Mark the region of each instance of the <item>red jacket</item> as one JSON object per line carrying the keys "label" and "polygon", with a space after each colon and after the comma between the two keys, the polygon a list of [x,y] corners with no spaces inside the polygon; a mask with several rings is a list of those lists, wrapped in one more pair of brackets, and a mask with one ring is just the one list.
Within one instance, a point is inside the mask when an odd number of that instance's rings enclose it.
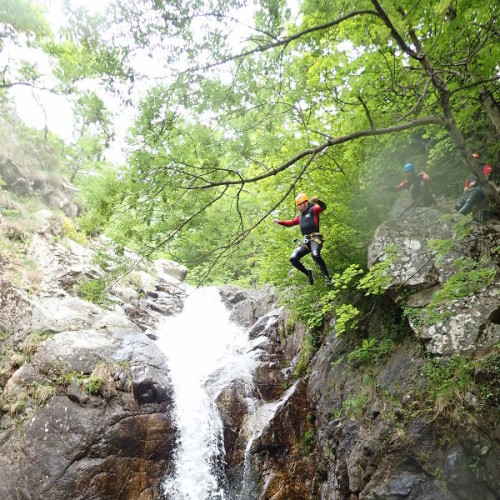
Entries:
{"label": "red jacket", "polygon": [[[476,177],[472,174],[470,174],[466,179],[464,189],[465,192],[469,186],[470,187],[474,186],[477,182],[477,181]],[[492,166],[487,163],[486,163],[482,165],[483,174],[486,178],[487,177],[492,173]]]}

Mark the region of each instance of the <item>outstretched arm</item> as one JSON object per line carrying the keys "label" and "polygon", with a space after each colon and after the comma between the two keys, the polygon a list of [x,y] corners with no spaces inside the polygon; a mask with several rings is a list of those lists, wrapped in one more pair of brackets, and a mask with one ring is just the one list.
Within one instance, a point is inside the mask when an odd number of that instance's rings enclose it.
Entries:
{"label": "outstretched arm", "polygon": [[279,220],[277,219],[273,220],[274,223],[289,227],[289,226],[293,226],[299,224],[299,219],[297,215],[294,219],[290,220]]}

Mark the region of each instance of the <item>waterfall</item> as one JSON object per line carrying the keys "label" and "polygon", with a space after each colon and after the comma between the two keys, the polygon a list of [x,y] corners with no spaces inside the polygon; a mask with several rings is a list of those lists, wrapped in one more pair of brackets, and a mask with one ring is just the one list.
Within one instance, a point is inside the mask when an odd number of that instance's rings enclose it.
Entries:
{"label": "waterfall", "polygon": [[164,481],[164,493],[169,500],[230,500],[227,487],[222,460],[223,431],[220,417],[214,401],[218,393],[233,380],[244,381],[249,387],[252,383],[252,372],[256,364],[248,346],[248,333],[229,319],[229,313],[215,288],[192,289],[180,314],[165,319],[158,331],[159,337],[158,344],[167,357],[174,390],[175,404],[175,414],[179,435],[173,475]]}

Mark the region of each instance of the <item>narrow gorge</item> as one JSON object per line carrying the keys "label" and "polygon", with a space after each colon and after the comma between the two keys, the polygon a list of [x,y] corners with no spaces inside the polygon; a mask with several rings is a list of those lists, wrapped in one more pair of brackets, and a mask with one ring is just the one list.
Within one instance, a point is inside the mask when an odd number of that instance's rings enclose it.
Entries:
{"label": "narrow gorge", "polygon": [[[201,500],[216,499],[323,500],[464,499],[494,500],[499,490],[498,351],[500,314],[497,279],[472,297],[454,300],[440,322],[423,328],[415,315],[403,314],[402,305],[418,310],[431,302],[461,256],[494,253],[500,244],[499,225],[478,226],[440,261],[427,245],[430,240],[452,236],[453,222],[437,222],[441,214],[432,208],[415,209],[401,220],[385,221],[374,234],[369,251],[369,267],[386,262],[386,292],[374,297],[369,321],[339,336],[334,315],[317,330],[317,346],[305,363],[308,332],[281,303],[279,293],[272,285],[255,291],[232,287],[196,289],[184,283],[186,268],[168,260],[142,261],[128,250],[120,257],[112,241],[102,238],[81,245],[65,234],[63,219],[46,207],[34,215],[35,230],[25,251],[43,272],[35,289],[12,277],[13,262],[3,261],[0,283],[1,372],[0,491],[1,499],[142,499]],[[464,388],[460,407],[451,409],[432,400],[430,380],[439,373],[439,364],[429,364],[429,353],[440,359],[484,360],[474,375],[488,395],[482,401],[472,387]],[[108,286],[106,305],[86,301],[77,283],[109,273],[119,257],[137,263],[132,272]],[[2,231],[8,231],[8,221],[2,220]],[[396,256],[386,249],[398,247]]]}

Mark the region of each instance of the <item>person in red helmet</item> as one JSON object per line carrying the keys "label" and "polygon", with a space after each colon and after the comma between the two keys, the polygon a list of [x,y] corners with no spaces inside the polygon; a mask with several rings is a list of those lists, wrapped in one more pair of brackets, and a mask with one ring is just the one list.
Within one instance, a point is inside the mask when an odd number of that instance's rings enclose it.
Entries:
{"label": "person in red helmet", "polygon": [[309,200],[306,194],[300,193],[295,200],[295,205],[299,208],[299,213],[294,219],[288,220],[275,220],[272,222],[285,226],[292,226],[299,225],[303,237],[301,245],[295,249],[290,258],[290,263],[298,270],[308,277],[310,285],[313,285],[314,281],[312,270],[306,268],[300,261],[304,256],[310,253],[323,274],[327,286],[332,285],[332,279],[328,271],[325,263],[320,254],[324,240],[323,236],[319,233],[319,214],[327,208],[327,205],[316,197],[313,197]]}
{"label": "person in red helmet", "polygon": [[[470,213],[481,205],[486,199],[480,185],[478,184],[477,179],[472,173],[466,179],[462,197],[456,202],[455,209],[459,214],[466,215]],[[493,169],[488,163],[482,163],[478,154],[474,153],[472,156],[475,162],[482,168],[483,174],[487,179],[491,176]]]}

